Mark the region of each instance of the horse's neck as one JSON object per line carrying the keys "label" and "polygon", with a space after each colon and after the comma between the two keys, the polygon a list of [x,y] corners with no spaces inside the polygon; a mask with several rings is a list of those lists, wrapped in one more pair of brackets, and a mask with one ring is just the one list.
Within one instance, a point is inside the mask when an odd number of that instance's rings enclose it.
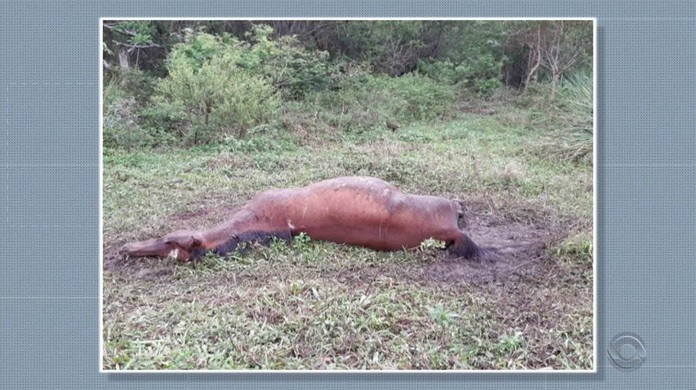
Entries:
{"label": "horse's neck", "polygon": [[211,229],[202,232],[206,242],[210,243],[210,246],[214,247],[228,240],[235,235],[238,235],[248,230],[256,219],[254,213],[244,208],[237,209],[228,220]]}

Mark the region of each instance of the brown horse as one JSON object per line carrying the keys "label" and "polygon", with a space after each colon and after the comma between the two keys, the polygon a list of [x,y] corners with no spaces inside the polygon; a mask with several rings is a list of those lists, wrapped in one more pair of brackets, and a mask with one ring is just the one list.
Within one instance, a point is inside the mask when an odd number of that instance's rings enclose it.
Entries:
{"label": "brown horse", "polygon": [[267,191],[257,196],[248,204],[236,210],[228,221],[210,230],[179,230],[160,238],[127,244],[121,250],[122,254],[133,257],[142,256],[175,257],[182,261],[198,260],[209,250],[222,256],[236,249],[245,242],[258,242],[267,243],[274,237],[287,240],[303,232],[313,239],[362,246],[378,250],[390,251],[417,247],[428,238],[444,241],[449,252],[456,257],[472,258],[482,255],[483,251],[458,228],[458,219],[464,215],[459,203],[442,197],[405,194],[392,185],[379,179],[368,177],[341,177],[315,183],[305,187]]}

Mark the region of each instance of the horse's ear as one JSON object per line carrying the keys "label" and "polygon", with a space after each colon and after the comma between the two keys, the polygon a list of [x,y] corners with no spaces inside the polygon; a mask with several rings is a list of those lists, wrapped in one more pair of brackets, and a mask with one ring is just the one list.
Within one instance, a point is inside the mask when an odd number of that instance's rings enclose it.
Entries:
{"label": "horse's ear", "polygon": [[165,242],[167,244],[173,244],[183,249],[188,250],[192,248],[199,247],[203,242],[203,236],[198,232],[182,231],[178,231],[166,237]]}
{"label": "horse's ear", "polygon": [[198,232],[192,232],[186,235],[182,240],[180,244],[184,249],[189,250],[200,247],[203,243],[203,239],[202,235]]}

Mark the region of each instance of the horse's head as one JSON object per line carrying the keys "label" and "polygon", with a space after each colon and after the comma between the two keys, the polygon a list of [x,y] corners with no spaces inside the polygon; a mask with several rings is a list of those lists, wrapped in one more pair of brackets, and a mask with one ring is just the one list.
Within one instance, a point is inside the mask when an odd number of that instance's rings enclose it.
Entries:
{"label": "horse's head", "polygon": [[203,238],[200,232],[187,230],[179,230],[160,238],[145,241],[126,244],[121,249],[121,253],[126,256],[135,257],[153,256],[162,257],[172,257],[184,262],[189,260],[194,252],[200,250],[203,242]]}

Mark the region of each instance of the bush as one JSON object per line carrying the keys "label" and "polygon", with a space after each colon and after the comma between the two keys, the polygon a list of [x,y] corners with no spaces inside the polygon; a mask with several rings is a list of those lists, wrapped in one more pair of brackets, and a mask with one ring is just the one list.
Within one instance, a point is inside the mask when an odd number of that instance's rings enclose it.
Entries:
{"label": "bush", "polygon": [[107,71],[104,76],[106,80],[106,87],[112,87],[112,93],[115,86],[126,95],[134,97],[136,101],[139,105],[145,105],[154,91],[158,79],[144,71],[133,68],[121,69]]}
{"label": "bush", "polygon": [[507,34],[504,24],[498,22],[484,21],[467,21],[453,26],[443,38],[441,53],[436,59],[425,59],[420,62],[418,68],[420,72],[440,82],[455,85],[461,89],[465,89],[470,93],[487,97],[502,85],[502,70],[508,59],[505,54],[504,44]]}
{"label": "bush", "polygon": [[160,138],[155,136],[140,126],[140,119],[137,113],[139,105],[135,97],[129,92],[124,90],[115,79],[113,80],[104,87],[103,112],[103,145],[105,149],[121,147],[125,147],[129,149],[135,147],[150,146],[160,141]]}
{"label": "bush", "polygon": [[247,129],[271,121],[280,105],[280,98],[271,85],[262,77],[254,74],[238,66],[240,58],[240,43],[232,38],[227,41],[204,34],[198,34],[186,42],[175,46],[166,65],[170,74],[157,85],[152,108],[146,111],[147,116],[156,123],[163,123],[168,131],[178,134],[183,140],[194,144],[219,139],[230,134],[243,137]]}
{"label": "bush", "polygon": [[302,99],[308,92],[326,89],[332,82],[331,75],[337,72],[336,68],[328,63],[329,53],[322,51],[311,51],[304,48],[295,36],[284,36],[274,40],[269,39],[274,30],[268,25],[255,25],[249,35],[251,44],[242,51],[238,62],[239,66],[255,74],[261,75],[268,81],[287,99]]}
{"label": "bush", "polygon": [[455,89],[451,86],[440,84],[431,78],[410,73],[400,77],[395,78],[381,77],[377,78],[373,87],[375,91],[383,91],[387,96],[392,98],[392,106],[396,117],[407,121],[428,120],[451,114],[453,109],[456,98]]}
{"label": "bush", "polygon": [[495,63],[495,59],[491,56],[484,56],[478,60],[475,64],[467,63],[453,63],[449,61],[427,62],[421,63],[419,68],[422,73],[430,77],[438,82],[457,86],[465,89],[480,96],[489,96],[502,86],[499,73],[500,64]]}
{"label": "bush", "polygon": [[455,105],[455,91],[453,87],[439,84],[427,77],[415,74],[408,74],[401,77],[377,76],[359,73],[355,77],[344,79],[339,90],[315,94],[315,101],[324,114],[328,113],[332,116],[329,120],[329,125],[350,131],[364,131],[384,126],[386,121],[393,121],[406,123],[423,120],[430,120],[443,116],[451,115]]}

